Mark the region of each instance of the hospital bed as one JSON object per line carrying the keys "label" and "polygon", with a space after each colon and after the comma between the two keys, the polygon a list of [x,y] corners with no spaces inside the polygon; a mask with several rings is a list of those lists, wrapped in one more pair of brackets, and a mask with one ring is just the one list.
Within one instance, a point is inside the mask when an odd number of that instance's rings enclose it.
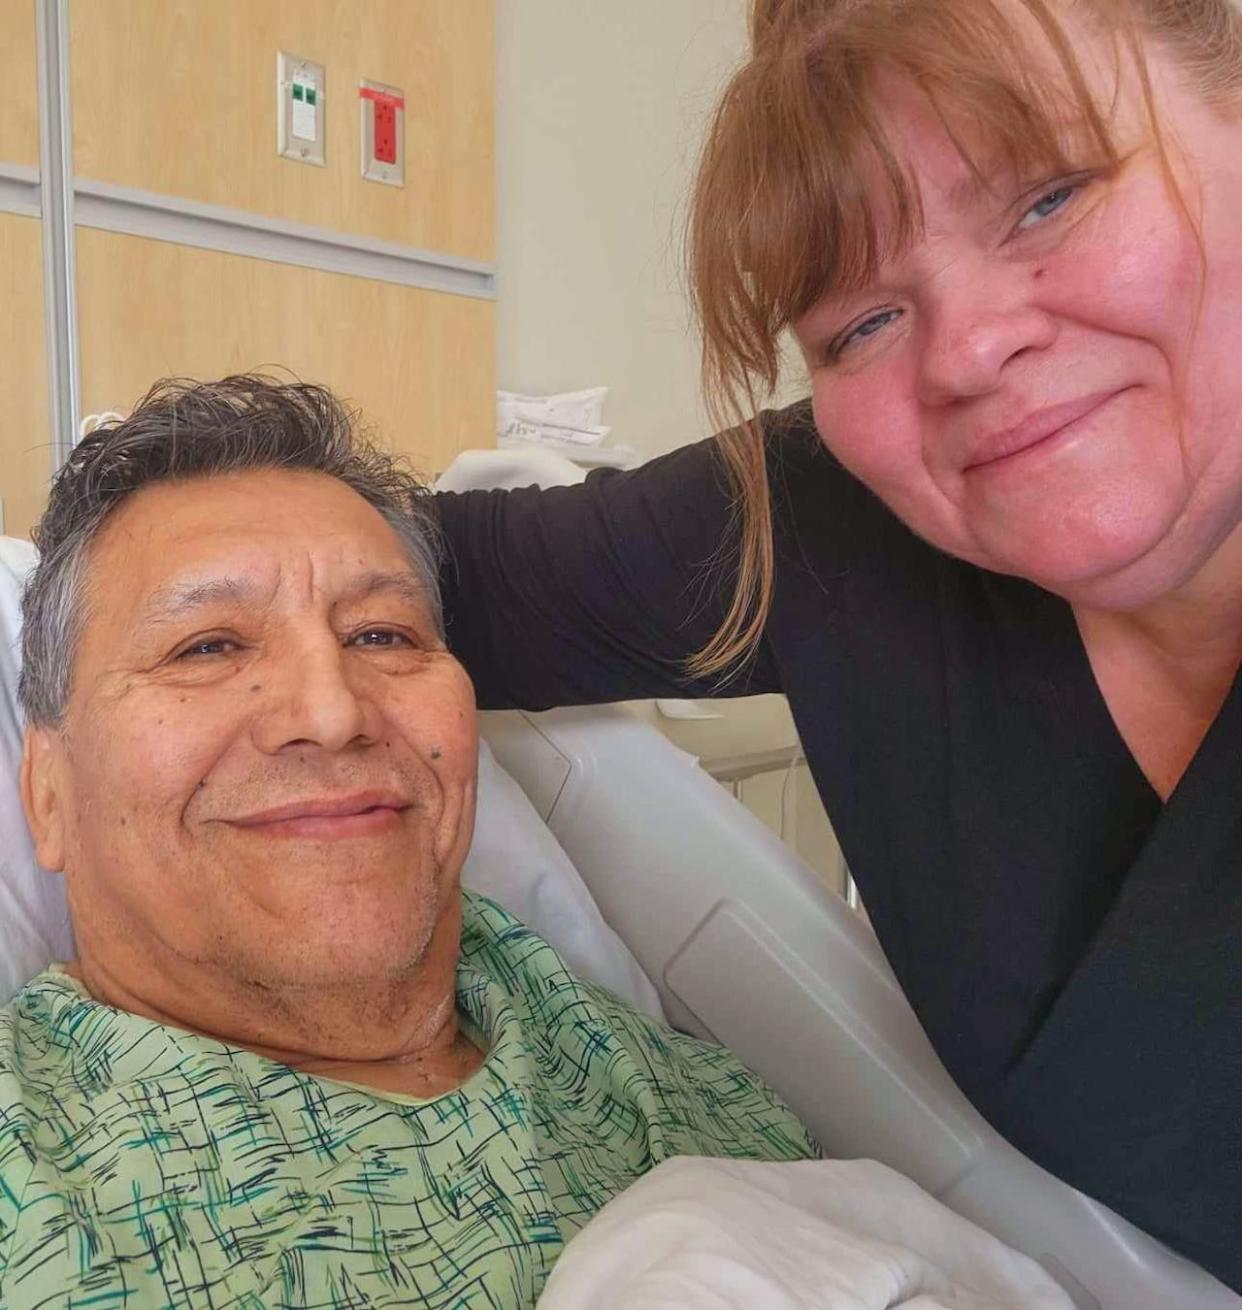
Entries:
{"label": "hospital bed", "polygon": [[1032,1163],[992,1130],[949,1079],[895,981],[872,932],[853,911],[762,824],[657,731],[617,706],[532,713],[484,713],[483,732],[498,762],[518,783],[581,874],[607,920],[643,966],[675,1027],[729,1045],[786,1098],[832,1157],[873,1157],[910,1176],[944,1203],[1046,1266],[1082,1310],[1240,1310],[1242,1300],[1209,1275]]}

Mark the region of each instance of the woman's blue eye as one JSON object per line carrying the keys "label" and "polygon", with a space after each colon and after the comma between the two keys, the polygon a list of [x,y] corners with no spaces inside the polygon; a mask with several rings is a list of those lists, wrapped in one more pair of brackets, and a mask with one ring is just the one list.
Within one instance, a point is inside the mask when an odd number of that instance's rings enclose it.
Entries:
{"label": "woman's blue eye", "polygon": [[1028,209],[1018,224],[1018,230],[1025,230],[1055,213],[1064,207],[1079,188],[1077,184],[1065,184],[1047,193]]}
{"label": "woman's blue eye", "polygon": [[847,347],[857,341],[864,340],[878,332],[899,316],[899,310],[885,310],[864,320],[838,339],[831,349],[832,356],[836,357]]}

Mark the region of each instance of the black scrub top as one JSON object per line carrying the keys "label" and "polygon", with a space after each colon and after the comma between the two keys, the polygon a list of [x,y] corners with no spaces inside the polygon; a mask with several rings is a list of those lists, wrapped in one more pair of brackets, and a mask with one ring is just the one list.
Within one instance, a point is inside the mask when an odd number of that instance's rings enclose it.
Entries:
{"label": "black scrub top", "polygon": [[813,775],[888,959],[946,1067],[985,1116],[1023,1152],[1242,1291],[1242,692],[1237,684],[1169,803],[1163,805],[1122,741],[1095,680],[1069,605],[1029,583],[960,562],[918,539],[823,449],[806,402],[764,417],[775,532],[776,594],[759,652],[727,688],[687,678],[683,662],[714,633],[732,592],[737,530],[730,487],[713,440],[683,448],[630,472],[594,472],[581,487],[437,496],[448,548],[442,579],[450,645],[474,679],[482,708],[530,708],[652,697],[784,692]]}

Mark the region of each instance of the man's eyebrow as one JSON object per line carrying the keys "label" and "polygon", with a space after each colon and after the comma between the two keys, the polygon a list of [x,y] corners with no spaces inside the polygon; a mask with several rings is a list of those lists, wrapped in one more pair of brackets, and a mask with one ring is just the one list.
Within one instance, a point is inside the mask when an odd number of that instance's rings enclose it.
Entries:
{"label": "man's eyebrow", "polygon": [[412,571],[373,571],[361,575],[351,580],[334,603],[334,607],[365,600],[378,594],[394,595],[416,607],[425,607],[429,601],[428,587]]}
{"label": "man's eyebrow", "polygon": [[252,580],[231,576],[224,576],[195,582],[173,583],[156,589],[151,595],[140,616],[140,621],[147,624],[161,625],[176,622],[190,613],[216,604],[255,604],[259,599],[259,589]]}
{"label": "man's eyebrow", "polygon": [[[261,605],[268,599],[254,581],[244,577],[222,576],[191,582],[173,583],[157,588],[150,596],[139,617],[139,622],[147,626],[162,626],[176,623],[195,611],[218,605]],[[428,589],[412,571],[372,571],[360,575],[349,582],[333,602],[333,608],[365,600],[377,594],[391,594],[417,608],[426,607],[430,599]]]}

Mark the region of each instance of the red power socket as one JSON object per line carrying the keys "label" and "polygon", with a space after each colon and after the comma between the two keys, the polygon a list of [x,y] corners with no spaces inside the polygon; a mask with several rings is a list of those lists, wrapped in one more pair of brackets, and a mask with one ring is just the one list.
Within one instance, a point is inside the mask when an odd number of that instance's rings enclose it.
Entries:
{"label": "red power socket", "polygon": [[373,102],[374,126],[374,156],[379,162],[396,165],[397,160],[396,103],[393,99],[377,97]]}

